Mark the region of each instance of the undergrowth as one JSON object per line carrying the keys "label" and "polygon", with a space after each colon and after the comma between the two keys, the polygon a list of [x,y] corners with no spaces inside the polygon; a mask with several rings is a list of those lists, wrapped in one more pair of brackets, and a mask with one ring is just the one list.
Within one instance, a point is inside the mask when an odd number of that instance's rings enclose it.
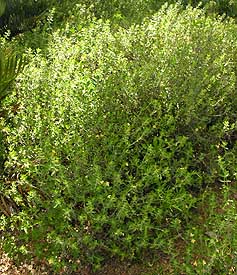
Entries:
{"label": "undergrowth", "polygon": [[[237,49],[236,26],[233,20],[207,14],[204,10],[189,7],[185,9],[180,4],[162,7],[152,18],[144,19],[143,23],[124,28],[118,25],[115,30],[109,21],[95,18],[84,6],[75,6],[76,11],[89,23],[85,24],[71,15],[63,28],[51,28],[46,50],[28,49],[26,53],[29,63],[12,88],[12,95],[4,102],[3,110],[7,115],[2,124],[5,141],[8,150],[0,187],[2,205],[1,229],[3,233],[3,245],[6,252],[19,261],[23,258],[47,261],[56,273],[64,267],[67,275],[77,269],[79,264],[84,265],[89,262],[94,269],[99,268],[104,259],[116,257],[123,259],[141,259],[147,251],[159,251],[172,256],[173,264],[180,267],[180,271],[189,274],[209,274],[214,271],[218,274],[232,268],[236,258],[236,243],[234,239],[236,210],[234,202],[226,197],[223,217],[210,215],[203,223],[203,228],[191,227],[196,208],[205,200],[211,204],[210,193],[205,197],[205,191],[216,186],[225,186],[236,181],[237,168],[236,163],[237,150],[236,115],[237,102],[236,91],[236,63]],[[182,264],[176,262],[176,245],[180,238],[191,242]],[[201,244],[203,256],[195,258],[194,250],[196,244]],[[224,230],[225,238],[218,233]],[[47,30],[52,26],[48,20]],[[213,198],[213,210],[216,203]]]}

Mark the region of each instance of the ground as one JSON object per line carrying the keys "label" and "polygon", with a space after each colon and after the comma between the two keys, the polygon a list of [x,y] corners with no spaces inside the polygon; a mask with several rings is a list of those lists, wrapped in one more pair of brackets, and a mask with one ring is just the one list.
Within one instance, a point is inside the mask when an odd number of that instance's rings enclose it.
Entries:
{"label": "ground", "polygon": [[[161,258],[163,259],[158,263],[152,264],[148,262],[144,263],[133,263],[133,264],[126,262],[111,261],[104,265],[100,271],[93,272],[89,268],[85,268],[85,269],[79,272],[74,273],[74,275],[155,275],[157,270],[159,270],[159,263],[163,266],[162,270],[166,265],[167,275],[172,275],[172,271],[169,269],[169,265],[165,258]],[[31,265],[22,263],[21,266],[17,267],[14,264],[7,255],[1,252],[0,259],[0,275],[52,275],[51,273],[47,272],[47,268],[43,266],[36,266],[32,263]],[[68,275],[66,271],[56,275]]]}

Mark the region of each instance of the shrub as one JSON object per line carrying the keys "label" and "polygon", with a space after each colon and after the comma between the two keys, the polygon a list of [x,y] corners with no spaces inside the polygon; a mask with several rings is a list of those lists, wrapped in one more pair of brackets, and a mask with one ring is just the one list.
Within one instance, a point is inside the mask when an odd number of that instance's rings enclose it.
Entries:
{"label": "shrub", "polygon": [[[97,18],[107,18],[112,19],[112,23],[119,23],[124,25],[130,24],[136,22],[140,22],[147,16],[153,14],[159,10],[163,4],[168,3],[168,4],[177,3],[177,0],[144,0],[109,0],[105,1],[95,0],[82,0],[81,2],[87,5],[94,13]],[[230,0],[202,0],[204,1],[196,0],[181,0],[178,2],[185,7],[188,5],[192,5],[193,7],[197,7],[203,8],[210,13],[224,14],[228,16],[237,17],[237,5],[236,1]]]}
{"label": "shrub", "polygon": [[17,35],[17,34],[31,29],[36,26],[37,21],[41,18],[46,9],[52,7],[53,3],[54,4],[58,2],[55,0],[48,1],[48,0],[10,0],[2,0],[3,4],[5,1],[5,12],[0,19],[0,33],[3,34],[8,30],[12,31],[11,32],[11,36]]}
{"label": "shrub", "polygon": [[236,179],[236,118],[235,113],[237,105],[236,88],[236,27],[232,22],[205,16],[203,11],[190,8],[183,10],[180,5],[165,6],[155,15],[141,25],[132,26],[128,29],[119,28],[117,32],[111,32],[110,25],[99,20],[91,22],[91,26],[76,30],[68,25],[63,33],[54,32],[47,56],[39,51],[34,55],[29,51],[28,56],[33,60],[18,80],[17,87],[19,98],[13,97],[7,104],[18,104],[18,111],[9,121],[9,125],[6,129],[9,149],[9,156],[5,166],[7,184],[1,187],[1,191],[15,203],[10,218],[2,217],[1,228],[8,227],[8,232],[4,232],[4,247],[8,253],[46,260],[56,269],[66,265],[70,270],[76,266],[78,258],[83,263],[90,262],[96,267],[104,257],[138,258],[147,250],[159,249],[168,253],[181,230],[187,222],[200,192],[205,186]]}
{"label": "shrub", "polygon": [[4,127],[4,112],[2,112],[2,103],[5,98],[10,94],[10,90],[9,88],[10,84],[14,81],[18,74],[23,70],[25,63],[24,58],[19,54],[12,49],[9,48],[9,45],[7,48],[7,43],[6,39],[2,38],[1,37],[0,54],[0,170],[2,175],[2,173],[4,160],[5,158],[5,151],[6,149],[4,145],[4,135],[2,131]]}
{"label": "shrub", "polygon": [[163,0],[159,1],[147,0],[130,0],[126,1],[122,0],[123,1],[115,0],[103,1],[95,0],[97,1],[87,0],[80,1],[87,6],[94,13],[97,18],[104,18],[111,19],[113,23],[116,23],[129,24],[133,22],[139,22],[147,16],[160,9],[159,8],[167,1]]}
{"label": "shrub", "polygon": [[200,4],[201,1],[202,5],[200,6],[206,7],[209,11],[221,14],[225,14],[225,15],[237,18],[237,5],[236,1],[228,0],[206,0],[202,1],[192,0],[191,3],[196,6]]}

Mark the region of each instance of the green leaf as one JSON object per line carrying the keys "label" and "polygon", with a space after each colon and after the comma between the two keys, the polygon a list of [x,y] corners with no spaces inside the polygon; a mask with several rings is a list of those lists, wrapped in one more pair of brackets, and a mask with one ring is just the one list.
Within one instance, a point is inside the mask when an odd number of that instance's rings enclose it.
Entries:
{"label": "green leaf", "polygon": [[4,14],[6,6],[6,1],[4,0],[0,0],[0,16],[2,16]]}
{"label": "green leaf", "polygon": [[22,56],[15,53],[14,52],[9,54],[6,53],[6,50],[5,50],[1,52],[0,57],[0,101],[2,100],[8,95],[9,91],[7,91],[7,89],[11,83],[23,69],[25,65],[25,60]]}

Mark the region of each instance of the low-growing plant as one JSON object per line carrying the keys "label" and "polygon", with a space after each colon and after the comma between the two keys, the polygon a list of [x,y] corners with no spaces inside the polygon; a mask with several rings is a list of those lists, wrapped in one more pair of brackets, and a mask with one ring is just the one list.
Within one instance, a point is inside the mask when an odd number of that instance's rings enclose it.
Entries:
{"label": "low-growing plant", "polygon": [[5,229],[3,243],[6,251],[11,255],[47,260],[56,271],[67,265],[67,272],[77,268],[79,259],[81,263],[90,262],[95,269],[105,257],[140,258],[144,252],[157,249],[169,253],[183,228],[187,225],[199,195],[206,186],[236,180],[236,118],[235,113],[237,105],[236,88],[236,25],[231,21],[222,22],[222,18],[207,17],[204,11],[188,7],[184,11],[182,5],[164,6],[152,19],[146,19],[142,25],[133,25],[128,29],[118,28],[117,32],[111,31],[109,23],[94,19],[89,26],[84,28],[67,25],[64,30],[53,32],[47,55],[39,51],[35,54],[29,51],[28,56],[32,61],[20,77],[17,84],[18,98],[12,97],[5,105],[18,103],[19,108],[8,122],[7,135],[9,155],[5,165],[5,185],[1,185],[1,192],[15,203],[10,217],[2,216],[1,227]]}
{"label": "low-growing plant", "polygon": [[[124,25],[129,25],[132,23],[137,23],[142,21],[146,16],[150,16],[156,12],[161,8],[163,4],[174,4],[178,2],[174,0],[142,0],[131,0],[127,1],[123,0],[109,0],[105,1],[95,0],[82,0],[81,2],[85,4],[89,8],[92,10],[97,18],[111,19],[114,24],[118,23]],[[211,13],[229,16],[236,18],[237,16],[237,5],[236,1],[230,0],[202,0],[204,1],[196,0],[180,0],[179,2],[184,8],[190,5],[194,7],[198,7],[206,10],[206,12]]]}
{"label": "low-growing plant", "polygon": [[209,12],[212,12],[220,14],[225,14],[226,16],[230,16],[236,18],[237,18],[237,5],[236,1],[230,0],[206,0],[202,1],[196,0],[192,0],[188,2],[195,6],[205,7]]}
{"label": "low-growing plant", "polygon": [[11,49],[11,48],[6,46],[6,40],[5,38],[1,38],[0,53],[0,170],[2,174],[3,165],[5,157],[5,151],[6,149],[4,145],[4,135],[2,131],[4,127],[4,113],[2,109],[2,101],[10,94],[10,90],[9,88],[10,84],[14,81],[18,74],[23,70],[25,63],[24,59],[22,55],[15,53],[17,52]]}
{"label": "low-growing plant", "polygon": [[[14,81],[17,76],[22,70],[25,64],[23,57],[20,55],[17,56],[15,52],[10,52],[6,49],[2,48],[0,54],[0,185],[4,185],[2,181],[4,168],[4,164],[6,157],[6,153],[7,149],[5,145],[6,145],[4,131],[5,125],[6,127],[5,121],[7,118],[5,113],[2,109],[2,104],[4,99],[10,94],[10,90],[9,85]],[[7,197],[0,191],[0,197],[1,201],[0,206],[1,212],[8,216],[11,214],[10,208],[15,205],[13,201]]]}
{"label": "low-growing plant", "polygon": [[11,36],[14,36],[20,33],[30,30],[36,26],[38,21],[41,19],[45,11],[50,8],[55,4],[60,1],[54,0],[24,0],[1,0],[2,4],[1,4],[4,9],[4,13],[2,17],[1,15],[0,22],[0,32],[2,36],[6,31],[11,30]]}
{"label": "low-growing plant", "polygon": [[235,236],[237,228],[236,227],[236,215],[237,211],[234,199],[236,195],[236,188],[234,184],[230,185],[224,184],[223,186],[208,188],[200,197],[200,201],[198,204],[197,210],[183,236],[185,248],[181,252],[176,250],[172,255],[170,263],[176,272],[174,274],[198,274],[202,275],[206,274],[227,274],[231,275],[236,273],[236,262],[237,244]]}

